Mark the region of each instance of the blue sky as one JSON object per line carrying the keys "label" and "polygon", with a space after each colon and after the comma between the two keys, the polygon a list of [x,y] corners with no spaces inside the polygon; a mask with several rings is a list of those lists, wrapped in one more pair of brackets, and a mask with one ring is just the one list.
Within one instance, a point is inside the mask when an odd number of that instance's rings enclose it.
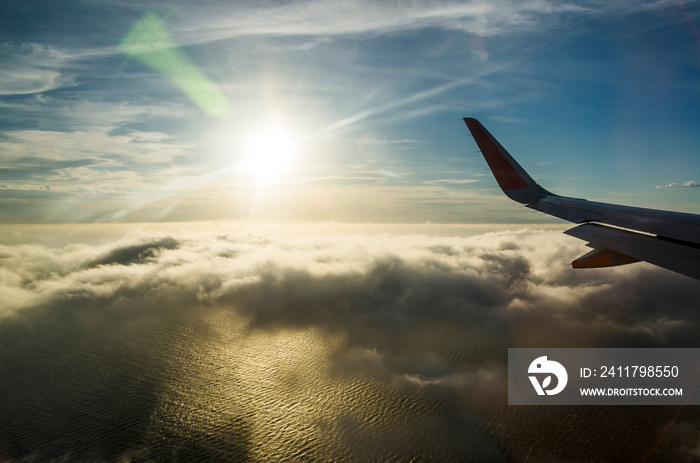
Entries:
{"label": "blue sky", "polygon": [[555,220],[521,209],[499,192],[460,117],[477,117],[543,186],[560,194],[604,201],[699,213],[700,179],[700,38],[694,24],[700,22],[700,5],[693,1],[603,2],[491,1],[339,2],[319,0],[276,2],[202,2],[195,5],[166,2],[13,2],[0,8],[0,208],[4,223],[49,222],[136,222],[222,220],[273,222],[448,223],[539,222]]}

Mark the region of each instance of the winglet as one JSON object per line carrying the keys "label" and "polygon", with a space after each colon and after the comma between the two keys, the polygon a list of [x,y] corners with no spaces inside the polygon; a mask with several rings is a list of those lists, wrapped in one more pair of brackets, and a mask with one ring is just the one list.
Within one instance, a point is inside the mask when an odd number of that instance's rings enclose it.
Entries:
{"label": "winglet", "polygon": [[539,186],[515,160],[508,152],[483,126],[476,118],[463,118],[466,124],[502,190],[511,199],[524,204],[529,204],[547,196],[555,196]]}

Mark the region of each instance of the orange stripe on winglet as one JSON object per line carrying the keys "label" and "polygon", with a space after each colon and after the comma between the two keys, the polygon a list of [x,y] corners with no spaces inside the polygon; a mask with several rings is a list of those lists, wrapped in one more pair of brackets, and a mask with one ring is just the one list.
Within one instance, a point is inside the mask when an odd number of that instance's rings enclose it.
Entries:
{"label": "orange stripe on winglet", "polygon": [[499,185],[503,191],[518,189],[531,188],[528,184],[513,167],[501,151],[503,149],[490,135],[476,119],[472,118],[463,118],[473,136],[483,155],[494,175]]}
{"label": "orange stripe on winglet", "polygon": [[611,266],[611,256],[610,252],[606,252],[606,253],[598,255],[597,257],[590,259],[582,259],[587,256],[585,256],[572,262],[572,268],[585,268],[606,267]]}
{"label": "orange stripe on winglet", "polygon": [[608,249],[604,247],[600,247],[595,249],[575,260],[571,263],[573,268],[591,268],[608,267],[628,264],[639,261],[639,259]]}

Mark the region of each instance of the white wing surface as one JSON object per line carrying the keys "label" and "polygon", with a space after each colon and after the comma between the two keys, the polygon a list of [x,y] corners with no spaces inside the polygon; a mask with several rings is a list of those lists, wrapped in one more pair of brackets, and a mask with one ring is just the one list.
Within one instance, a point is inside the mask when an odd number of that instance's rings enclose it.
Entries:
{"label": "white wing surface", "polygon": [[603,203],[556,195],[539,186],[477,119],[463,118],[501,188],[508,197],[528,207],[581,225],[566,231],[568,235],[587,241],[594,250],[572,262],[573,268],[589,268],[621,265],[639,261],[645,261],[696,279],[700,279],[700,215]]}

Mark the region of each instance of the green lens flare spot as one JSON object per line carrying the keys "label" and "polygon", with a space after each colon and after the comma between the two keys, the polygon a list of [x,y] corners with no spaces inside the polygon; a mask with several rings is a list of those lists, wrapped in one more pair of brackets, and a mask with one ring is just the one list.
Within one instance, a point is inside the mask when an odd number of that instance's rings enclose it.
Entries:
{"label": "green lens flare spot", "polygon": [[225,94],[179,49],[167,30],[163,20],[153,13],[147,13],[132,27],[123,39],[119,48],[128,56],[155,70],[168,79],[198,106],[209,114],[215,116],[226,116],[230,111],[230,104]]}

